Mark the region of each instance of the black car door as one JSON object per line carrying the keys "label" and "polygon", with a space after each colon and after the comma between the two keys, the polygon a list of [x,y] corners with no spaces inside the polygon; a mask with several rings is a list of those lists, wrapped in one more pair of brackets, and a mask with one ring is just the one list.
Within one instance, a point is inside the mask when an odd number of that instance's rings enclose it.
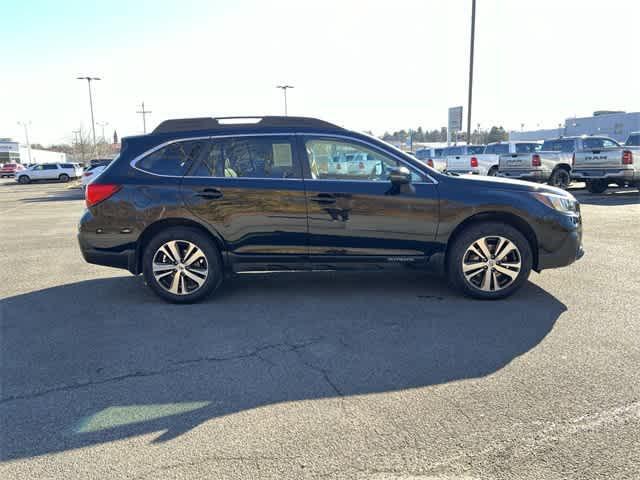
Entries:
{"label": "black car door", "polygon": [[183,179],[182,190],[185,203],[192,212],[213,227],[225,241],[229,256],[236,270],[304,268],[308,265],[306,200],[299,161],[295,153],[293,135],[249,136],[238,136],[226,138],[211,138],[209,151],[198,160]]}
{"label": "black car door", "polygon": [[[336,136],[305,135],[300,137],[300,155],[305,157],[308,166],[305,170],[305,181],[309,219],[309,249],[312,265],[317,269],[329,264],[346,266],[354,262],[361,267],[363,263],[416,262],[427,259],[438,248],[434,241],[438,224],[438,194],[436,182],[399,159],[372,144],[359,140]],[[409,188],[398,190],[393,187],[388,179],[389,171],[400,166],[408,166],[412,170],[412,183]]]}

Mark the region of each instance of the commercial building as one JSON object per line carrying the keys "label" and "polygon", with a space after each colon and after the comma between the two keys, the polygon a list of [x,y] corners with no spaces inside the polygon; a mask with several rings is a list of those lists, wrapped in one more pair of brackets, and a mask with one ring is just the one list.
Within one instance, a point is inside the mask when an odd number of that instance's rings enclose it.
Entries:
{"label": "commercial building", "polygon": [[511,140],[543,140],[560,136],[558,135],[568,136],[591,135],[602,135],[610,137],[623,143],[631,132],[640,131],[640,112],[600,111],[595,111],[593,116],[577,118],[578,117],[567,118],[562,126],[558,128],[526,131],[514,131],[510,132],[509,136]]}
{"label": "commercial building", "polygon": [[20,163],[24,164],[31,163],[67,163],[67,155],[64,153],[35,149],[30,149],[25,145],[20,144],[8,138],[0,138],[0,164],[11,163]]}

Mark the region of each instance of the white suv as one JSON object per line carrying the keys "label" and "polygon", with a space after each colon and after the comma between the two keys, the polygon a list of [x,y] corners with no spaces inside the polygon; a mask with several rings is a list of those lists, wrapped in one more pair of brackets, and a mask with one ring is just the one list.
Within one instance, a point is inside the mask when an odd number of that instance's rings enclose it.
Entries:
{"label": "white suv", "polygon": [[18,173],[15,177],[16,181],[21,184],[27,184],[33,181],[44,180],[58,180],[62,182],[67,182],[71,179],[80,178],[82,175],[82,169],[78,163],[61,163],[59,164],[39,164]]}

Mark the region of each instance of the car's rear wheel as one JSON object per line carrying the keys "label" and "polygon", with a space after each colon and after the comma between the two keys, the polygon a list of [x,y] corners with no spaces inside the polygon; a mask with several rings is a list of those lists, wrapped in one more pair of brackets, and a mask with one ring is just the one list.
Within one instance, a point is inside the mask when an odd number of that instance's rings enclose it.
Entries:
{"label": "car's rear wheel", "polygon": [[586,183],[586,187],[589,192],[595,194],[599,194],[604,192],[608,187],[609,182],[606,180],[593,180]]}
{"label": "car's rear wheel", "polygon": [[481,299],[497,299],[509,296],[521,287],[526,281],[531,271],[533,260],[531,247],[528,241],[520,231],[508,224],[497,222],[471,225],[455,238],[449,252],[447,266],[449,279],[453,286],[468,296]]}
{"label": "car's rear wheel", "polygon": [[23,175],[18,178],[18,183],[21,184],[26,184],[30,183],[31,179],[27,175]]}
{"label": "car's rear wheel", "polygon": [[143,273],[146,282],[153,291],[164,300],[175,303],[190,303],[198,301],[210,294],[221,285],[223,275],[219,252],[209,237],[194,228],[184,227],[171,227],[158,234],[147,244],[143,254]]}
{"label": "car's rear wheel", "polygon": [[66,174],[62,174],[58,176],[60,181],[65,183],[69,181],[70,177]]}
{"label": "car's rear wheel", "polygon": [[556,168],[552,173],[549,180],[549,185],[560,188],[565,189],[570,185],[571,179],[570,173],[564,168]]}
{"label": "car's rear wheel", "polygon": [[499,170],[497,166],[492,166],[488,172],[488,176],[497,176],[499,171]]}

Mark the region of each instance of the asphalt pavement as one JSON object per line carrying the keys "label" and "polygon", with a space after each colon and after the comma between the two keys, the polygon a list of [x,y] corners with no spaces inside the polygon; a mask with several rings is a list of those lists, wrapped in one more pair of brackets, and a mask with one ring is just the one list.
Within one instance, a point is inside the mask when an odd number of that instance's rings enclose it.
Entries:
{"label": "asphalt pavement", "polygon": [[353,478],[362,479],[640,479],[640,196],[636,190],[613,190],[598,196],[574,190],[583,207],[585,258],[567,268],[533,273],[529,283],[512,298],[495,302],[473,301],[450,291],[442,279],[414,272],[383,274],[259,274],[231,278],[216,295],[197,305],[176,306],[159,301],[145,286],[143,280],[124,271],[85,264],[76,245],[76,225],[84,207],[81,190],[60,184],[19,185],[8,179],[0,182],[0,473],[1,479],[247,479]]}

